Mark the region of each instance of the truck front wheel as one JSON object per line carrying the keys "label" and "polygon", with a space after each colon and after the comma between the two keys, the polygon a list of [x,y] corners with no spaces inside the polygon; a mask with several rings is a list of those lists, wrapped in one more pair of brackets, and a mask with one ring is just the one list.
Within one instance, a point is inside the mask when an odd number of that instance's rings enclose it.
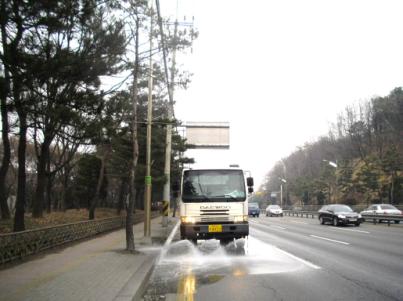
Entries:
{"label": "truck front wheel", "polygon": [[233,241],[233,239],[231,238],[221,238],[220,241],[220,245],[224,245],[224,246],[229,244],[229,243]]}

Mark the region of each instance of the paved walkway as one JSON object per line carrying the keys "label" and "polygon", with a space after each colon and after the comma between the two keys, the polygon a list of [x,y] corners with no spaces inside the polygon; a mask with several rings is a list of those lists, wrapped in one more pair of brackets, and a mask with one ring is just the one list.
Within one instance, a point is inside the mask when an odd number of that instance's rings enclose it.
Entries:
{"label": "paved walkway", "polygon": [[136,247],[138,254],[131,254],[125,251],[125,229],[119,230],[62,248],[49,251],[41,255],[36,256],[25,262],[0,270],[0,300],[120,300],[131,300],[140,288],[142,281],[148,274],[156,257],[159,253],[161,246],[176,222],[175,218],[171,221],[168,228],[162,228],[161,223],[161,216],[152,220],[151,228],[153,241],[152,245],[142,245],[143,231],[143,222],[134,226]]}

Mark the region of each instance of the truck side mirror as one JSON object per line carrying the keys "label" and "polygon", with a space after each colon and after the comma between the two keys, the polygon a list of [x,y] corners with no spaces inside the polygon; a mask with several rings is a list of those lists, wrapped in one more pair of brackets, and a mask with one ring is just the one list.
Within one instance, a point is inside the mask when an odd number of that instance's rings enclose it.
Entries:
{"label": "truck side mirror", "polygon": [[248,191],[249,195],[251,192],[252,194],[254,190],[253,187],[248,187]]}
{"label": "truck side mirror", "polygon": [[178,191],[179,193],[180,187],[179,183],[178,181],[174,181],[172,185],[172,191],[177,193]]}
{"label": "truck side mirror", "polygon": [[253,187],[254,185],[254,181],[252,177],[248,177],[247,180],[247,186],[249,187]]}

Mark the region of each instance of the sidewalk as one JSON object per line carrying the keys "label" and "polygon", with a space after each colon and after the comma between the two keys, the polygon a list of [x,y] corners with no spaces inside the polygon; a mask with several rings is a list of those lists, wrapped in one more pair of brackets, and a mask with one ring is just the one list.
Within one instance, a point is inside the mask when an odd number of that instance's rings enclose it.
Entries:
{"label": "sidewalk", "polygon": [[163,244],[177,222],[175,218],[170,218],[169,226],[165,229],[161,225],[162,217],[152,219],[151,230],[153,245],[142,245],[144,223],[136,224],[134,228],[136,248],[139,252],[138,254],[131,254],[125,251],[125,230],[121,229],[104,235],[69,246],[48,251],[29,260],[0,271],[0,300],[108,300],[124,301],[133,299],[136,293],[140,293],[144,280],[148,278],[155,259],[159,254]]}

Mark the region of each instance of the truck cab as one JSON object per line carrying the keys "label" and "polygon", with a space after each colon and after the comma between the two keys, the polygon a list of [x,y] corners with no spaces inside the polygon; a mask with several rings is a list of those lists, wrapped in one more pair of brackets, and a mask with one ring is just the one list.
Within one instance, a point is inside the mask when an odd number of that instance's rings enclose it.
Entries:
{"label": "truck cab", "polygon": [[249,193],[253,192],[253,178],[246,178],[242,169],[187,169],[183,171],[180,188],[180,216],[181,222],[180,229],[181,239],[188,239],[195,242],[199,239],[207,239],[214,238],[224,242],[239,238],[247,237],[249,233],[248,214],[248,203],[247,198]]}

